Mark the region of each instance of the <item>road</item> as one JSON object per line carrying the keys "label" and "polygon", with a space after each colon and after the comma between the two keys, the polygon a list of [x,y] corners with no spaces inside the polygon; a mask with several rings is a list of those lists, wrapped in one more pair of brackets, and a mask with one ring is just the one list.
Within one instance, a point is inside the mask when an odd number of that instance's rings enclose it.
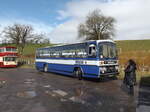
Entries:
{"label": "road", "polygon": [[33,69],[21,68],[13,68],[9,69],[0,69],[0,112],[136,112],[136,96],[131,96],[121,89],[121,80],[115,80],[111,78],[107,78],[100,81],[100,82],[90,79],[79,80],[72,77],[64,76],[59,74],[49,73],[45,73],[39,72]]}

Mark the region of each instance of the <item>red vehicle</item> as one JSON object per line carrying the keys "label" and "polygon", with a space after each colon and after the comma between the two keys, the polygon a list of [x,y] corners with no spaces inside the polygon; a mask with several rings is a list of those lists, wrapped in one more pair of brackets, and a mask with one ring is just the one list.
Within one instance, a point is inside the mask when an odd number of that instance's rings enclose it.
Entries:
{"label": "red vehicle", "polygon": [[0,47],[0,67],[16,67],[17,65],[17,59],[18,55],[16,47],[6,46],[4,47]]}

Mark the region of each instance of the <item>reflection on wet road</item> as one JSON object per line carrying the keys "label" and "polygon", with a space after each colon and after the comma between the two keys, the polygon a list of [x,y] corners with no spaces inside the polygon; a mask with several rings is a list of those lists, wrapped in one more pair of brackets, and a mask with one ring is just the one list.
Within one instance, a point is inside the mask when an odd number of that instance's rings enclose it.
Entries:
{"label": "reflection on wet road", "polygon": [[142,77],[140,83],[139,91],[138,102],[137,112],[142,112],[140,111],[145,112],[150,112],[150,76],[148,77]]}
{"label": "reflection on wet road", "polygon": [[80,81],[74,78],[65,76],[58,75],[50,73],[42,73],[32,69],[24,69],[19,68],[15,69],[1,69],[0,78],[6,79],[10,79],[6,81],[6,85],[1,88],[0,89],[0,112],[85,112],[135,112],[136,110],[136,102],[135,97],[131,96],[126,93],[120,88],[121,84],[121,81],[112,79],[110,78],[99,82],[92,80],[87,79],[85,80]]}

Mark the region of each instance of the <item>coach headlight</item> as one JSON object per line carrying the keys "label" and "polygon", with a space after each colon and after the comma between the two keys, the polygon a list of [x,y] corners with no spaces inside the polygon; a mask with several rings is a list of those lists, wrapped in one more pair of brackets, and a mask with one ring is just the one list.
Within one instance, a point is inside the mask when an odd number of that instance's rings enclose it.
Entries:
{"label": "coach headlight", "polygon": [[119,70],[119,66],[115,66],[115,69],[118,70]]}
{"label": "coach headlight", "polygon": [[107,71],[106,67],[101,67],[100,69],[101,73],[105,73],[106,69]]}
{"label": "coach headlight", "polygon": [[107,70],[106,67],[103,67],[103,70],[106,71]]}
{"label": "coach headlight", "polygon": [[116,63],[117,65],[119,62],[119,60],[117,60]]}
{"label": "coach headlight", "polygon": [[103,55],[100,55],[100,58],[103,58]]}
{"label": "coach headlight", "polygon": [[102,65],[104,64],[104,61],[101,61],[99,62],[101,66]]}

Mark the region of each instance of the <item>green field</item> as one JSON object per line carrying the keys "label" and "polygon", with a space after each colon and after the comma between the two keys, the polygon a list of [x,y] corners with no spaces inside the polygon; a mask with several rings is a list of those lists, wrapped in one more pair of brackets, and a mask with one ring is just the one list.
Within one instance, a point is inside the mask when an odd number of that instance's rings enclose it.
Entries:
{"label": "green field", "polygon": [[149,51],[150,53],[150,39],[148,40],[130,40],[116,41],[118,48],[119,48],[123,49],[121,50],[125,52],[128,51]]}
{"label": "green field", "polygon": [[150,70],[150,39],[148,40],[128,40],[120,41],[116,41],[118,49],[119,57],[120,64],[123,65],[130,59],[134,59],[141,70],[141,67],[147,67],[145,68]]}
{"label": "green field", "polygon": [[27,44],[24,49],[23,56],[32,57],[35,55],[35,52],[37,48],[40,48],[48,46],[52,46],[54,44]]}

